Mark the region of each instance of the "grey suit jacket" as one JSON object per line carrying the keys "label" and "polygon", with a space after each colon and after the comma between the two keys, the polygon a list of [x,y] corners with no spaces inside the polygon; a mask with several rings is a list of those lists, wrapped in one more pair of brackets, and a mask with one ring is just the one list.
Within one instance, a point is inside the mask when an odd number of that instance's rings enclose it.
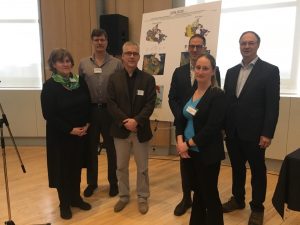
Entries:
{"label": "grey suit jacket", "polygon": [[227,137],[233,137],[236,135],[243,140],[250,141],[259,141],[260,136],[265,136],[269,138],[273,138],[279,114],[280,84],[279,70],[278,67],[264,61],[258,59],[253,68],[238,98],[236,96],[236,86],[241,66],[240,64],[228,69],[225,80],[224,89],[226,95],[227,107],[228,107],[226,119],[225,129]]}
{"label": "grey suit jacket", "polygon": [[123,125],[123,120],[130,118],[130,113],[138,123],[137,136],[139,141],[142,142],[149,141],[152,137],[152,133],[149,119],[154,110],[156,98],[156,89],[155,80],[153,76],[146,73],[138,69],[135,69],[136,77],[132,100],[130,101],[128,86],[126,76],[128,76],[126,71],[124,70],[114,73],[110,78],[108,84],[108,108],[114,120],[110,131],[112,136],[118,138],[122,138],[124,139],[128,137],[130,133]]}

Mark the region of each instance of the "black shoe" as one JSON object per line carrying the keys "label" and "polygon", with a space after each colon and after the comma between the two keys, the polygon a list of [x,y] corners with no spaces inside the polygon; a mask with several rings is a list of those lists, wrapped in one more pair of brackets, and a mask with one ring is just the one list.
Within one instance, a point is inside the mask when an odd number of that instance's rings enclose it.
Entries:
{"label": "black shoe", "polygon": [[181,201],[176,207],[174,211],[174,215],[176,216],[180,216],[184,214],[185,214],[185,213],[192,205],[192,203],[191,199],[185,199],[184,197]]}
{"label": "black shoe", "polygon": [[119,192],[118,185],[116,184],[112,185],[110,185],[109,195],[110,197],[114,197],[114,196],[118,195]]}
{"label": "black shoe", "polygon": [[71,210],[69,206],[60,206],[60,214],[61,218],[67,220],[72,218],[72,214]]}
{"label": "black shoe", "polygon": [[86,211],[91,209],[91,205],[89,203],[85,202],[82,200],[80,201],[71,203],[72,208],[73,207],[76,207],[82,209],[82,210],[86,210]]}
{"label": "black shoe", "polygon": [[263,225],[264,212],[258,212],[252,211],[250,216],[249,218],[248,225]]}
{"label": "black shoe", "polygon": [[98,186],[96,185],[88,185],[86,189],[84,191],[84,196],[87,197],[88,197],[92,196],[95,190]]}
{"label": "black shoe", "polygon": [[234,197],[231,197],[226,203],[222,204],[223,211],[224,213],[228,213],[239,209],[244,209],[245,207],[245,202],[239,203],[236,201]]}

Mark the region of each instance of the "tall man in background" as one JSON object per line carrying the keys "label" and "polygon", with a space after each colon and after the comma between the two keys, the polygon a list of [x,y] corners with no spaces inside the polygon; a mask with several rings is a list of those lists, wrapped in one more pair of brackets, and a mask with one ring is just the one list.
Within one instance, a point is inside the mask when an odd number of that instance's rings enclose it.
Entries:
{"label": "tall man in background", "polygon": [[248,161],[251,171],[252,198],[250,205],[252,212],[249,219],[248,225],[263,225],[264,209],[263,204],[265,200],[267,183],[265,159],[265,149],[270,146],[275,130],[279,114],[280,82],[279,71],[278,67],[261,60],[257,55],[257,51],[260,45],[260,37],[254,31],[246,31],[241,36],[239,40],[241,54],[243,59],[241,63],[229,69],[226,75],[224,88],[227,99],[228,110],[227,114],[225,128],[226,136],[226,144],[232,167],[232,177],[233,181],[232,190],[232,196],[230,200],[222,205],[225,213],[245,208],[245,199],[246,163]]}
{"label": "tall man in background", "polygon": [[[197,86],[194,76],[194,67],[197,59],[200,54],[206,51],[206,41],[205,37],[199,34],[195,34],[190,38],[188,48],[190,63],[176,68],[174,72],[172,77],[171,86],[169,92],[169,105],[174,116],[174,124],[176,127],[176,121],[182,112],[181,111],[185,103],[186,95],[191,92],[191,89],[196,90]],[[186,159],[180,158],[180,168],[182,185],[183,197],[181,201],[176,207],[174,211],[174,215],[179,216],[183,215],[192,204],[191,194],[192,186],[192,177],[190,177],[192,169],[191,164],[193,163],[187,162],[191,159],[184,158]],[[216,68],[216,79],[220,87],[220,73],[218,68]]]}
{"label": "tall man in background", "polygon": [[118,182],[116,174],[116,154],[113,139],[109,134],[109,130],[112,122],[112,118],[107,109],[107,83],[110,75],[123,68],[122,64],[120,60],[108,54],[106,51],[108,43],[108,36],[105,30],[101,29],[94,29],[91,34],[91,38],[93,50],[93,55],[89,57],[82,59],[79,66],[79,74],[84,77],[89,89],[92,103],[91,124],[88,132],[89,138],[89,149],[87,161],[87,181],[88,185],[84,192],[84,197],[90,197],[98,186],[98,147],[100,138],[100,134],[102,135],[104,146],[106,150],[108,166],[108,180],[110,185],[109,194],[112,197],[118,195]]}

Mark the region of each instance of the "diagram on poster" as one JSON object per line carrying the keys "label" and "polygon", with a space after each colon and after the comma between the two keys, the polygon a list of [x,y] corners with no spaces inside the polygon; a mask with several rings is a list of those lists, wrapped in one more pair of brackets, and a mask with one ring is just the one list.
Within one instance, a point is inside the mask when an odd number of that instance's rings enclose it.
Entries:
{"label": "diagram on poster", "polygon": [[141,59],[139,63],[139,68],[155,77],[157,88],[157,98],[155,110],[150,119],[162,121],[173,121],[173,116],[168,104],[168,94],[173,73],[176,67],[189,63],[188,42],[191,36],[198,34],[205,36],[207,43],[207,48],[210,53],[216,57],[221,7],[221,2],[213,2],[211,3],[200,4],[187,7],[183,7],[155,12],[143,14],[142,26],[141,30],[140,49]]}

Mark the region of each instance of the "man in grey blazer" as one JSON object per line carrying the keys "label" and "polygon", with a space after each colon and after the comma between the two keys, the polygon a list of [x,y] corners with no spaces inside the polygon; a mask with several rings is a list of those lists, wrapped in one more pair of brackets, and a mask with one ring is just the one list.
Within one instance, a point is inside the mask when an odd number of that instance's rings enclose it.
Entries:
{"label": "man in grey blazer", "polygon": [[265,154],[266,148],[270,146],[275,130],[279,113],[280,85],[279,68],[260,59],[257,55],[257,51],[260,45],[260,37],[254,31],[246,31],[241,36],[239,41],[241,54],[243,58],[241,63],[229,69],[226,75],[224,87],[228,107],[225,125],[226,139],[226,144],[232,167],[232,177],[233,181],[232,188],[232,196],[229,201],[223,204],[223,213],[245,208],[245,192],[246,170],[245,164],[248,161],[251,171],[252,198],[250,205],[252,212],[249,219],[248,225],[259,225],[263,224],[264,210],[263,204],[265,200],[267,179],[266,177]]}
{"label": "man in grey blazer", "polygon": [[140,58],[139,51],[139,47],[136,43],[130,42],[126,42],[123,46],[122,60],[124,66],[124,70],[117,72],[111,76],[108,85],[108,108],[114,120],[111,127],[110,132],[114,139],[117,157],[117,175],[119,183],[119,200],[114,207],[114,212],[119,212],[125,208],[129,201],[130,196],[129,175],[129,163],[131,149],[133,152],[137,170],[137,187],[138,207],[141,214],[147,213],[148,209],[148,198],[150,194],[149,188],[148,161],[149,141],[152,137],[152,133],[149,119],[154,110],[156,98],[156,87],[154,77],[138,69],[137,64]]}

